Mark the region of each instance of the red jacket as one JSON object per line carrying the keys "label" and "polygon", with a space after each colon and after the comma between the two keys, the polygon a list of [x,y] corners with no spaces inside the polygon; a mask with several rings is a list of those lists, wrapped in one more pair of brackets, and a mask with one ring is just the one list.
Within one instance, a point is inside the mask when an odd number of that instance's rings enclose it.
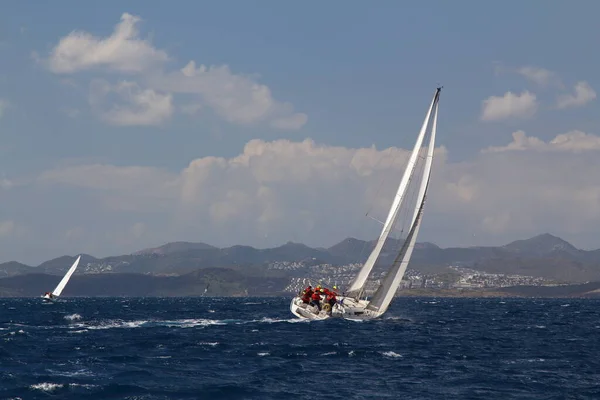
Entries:
{"label": "red jacket", "polygon": [[321,298],[320,295],[316,292],[312,294],[312,300],[318,301],[322,299]]}

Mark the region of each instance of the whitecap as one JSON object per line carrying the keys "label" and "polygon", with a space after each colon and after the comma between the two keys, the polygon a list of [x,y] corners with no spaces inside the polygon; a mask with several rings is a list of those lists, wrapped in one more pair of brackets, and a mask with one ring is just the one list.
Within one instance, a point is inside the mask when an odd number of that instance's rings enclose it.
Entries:
{"label": "whitecap", "polygon": [[63,387],[63,385],[54,383],[44,382],[45,383],[34,384],[30,386],[30,388],[47,392],[50,392],[58,389]]}
{"label": "whitecap", "polygon": [[218,342],[199,342],[198,345],[202,345],[213,346],[213,347],[218,345],[220,343]]}
{"label": "whitecap", "polygon": [[400,358],[403,356],[392,351],[387,351],[385,352],[381,352],[382,355],[387,357],[396,358]]}
{"label": "whitecap", "polygon": [[64,319],[71,321],[80,320],[82,318],[80,314],[75,313],[75,314],[66,315],[65,314]]}

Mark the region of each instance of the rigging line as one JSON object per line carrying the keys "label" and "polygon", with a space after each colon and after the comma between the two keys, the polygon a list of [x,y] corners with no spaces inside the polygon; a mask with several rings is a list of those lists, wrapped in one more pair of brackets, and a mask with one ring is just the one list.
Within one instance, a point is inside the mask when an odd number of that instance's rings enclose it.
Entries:
{"label": "rigging line", "polygon": [[[409,184],[407,188],[407,192],[405,196],[405,202],[400,213],[400,218],[395,222],[401,222],[401,236],[397,242],[397,247],[401,248],[402,236],[406,229],[408,224],[412,221],[412,214],[409,205],[416,204],[418,197],[418,188],[410,184],[414,182],[420,182],[424,173],[424,169],[423,162],[418,162],[415,167],[415,171],[409,180]],[[426,152],[428,148],[421,148],[420,152]],[[419,156],[420,160],[425,160],[425,157]],[[420,178],[417,181],[416,178]]]}
{"label": "rigging line", "polygon": [[[365,215],[365,216],[369,216],[370,213],[374,207],[375,199],[377,199],[383,185],[386,179],[385,173],[381,179],[377,189],[375,193],[375,197]],[[356,261],[361,264],[364,264],[359,260],[362,260],[364,254],[368,244],[371,240],[365,240],[363,245]],[[382,154],[382,155],[379,159],[375,165],[375,167],[379,166],[383,161],[386,155]],[[398,152],[393,157],[390,165],[394,164],[398,156]],[[391,147],[384,151],[391,153],[393,148]]]}
{"label": "rigging line", "polygon": [[[403,237],[406,230],[409,230],[413,227],[409,225],[412,220],[413,211],[411,205],[416,203],[417,198],[418,200],[418,187],[415,187],[415,182],[421,182],[421,179],[424,172],[423,167],[423,163],[424,157],[421,156],[416,159],[418,160],[413,167],[411,175],[409,175],[408,181],[403,199],[400,205],[399,204],[400,209],[394,222],[392,228],[399,228],[400,232],[400,236],[393,247],[396,251],[404,246],[407,239]],[[425,152],[426,148],[422,147],[419,151],[421,153]],[[390,236],[388,237],[384,246],[389,243]],[[382,272],[383,276],[388,275],[384,272]]]}
{"label": "rigging line", "polygon": [[[378,188],[375,193],[375,199],[377,199],[382,187],[384,183],[387,178],[385,174],[384,175],[381,179],[380,183],[378,186]],[[390,169],[394,165],[398,157],[399,153],[400,152],[396,152],[396,153],[392,158],[390,164]],[[371,212],[374,206],[375,200],[373,200],[370,207],[365,215],[366,216],[368,216]],[[380,164],[382,161],[384,157],[384,155],[382,155],[376,166]],[[390,153],[392,153],[392,151],[393,147],[391,147],[386,150]]]}

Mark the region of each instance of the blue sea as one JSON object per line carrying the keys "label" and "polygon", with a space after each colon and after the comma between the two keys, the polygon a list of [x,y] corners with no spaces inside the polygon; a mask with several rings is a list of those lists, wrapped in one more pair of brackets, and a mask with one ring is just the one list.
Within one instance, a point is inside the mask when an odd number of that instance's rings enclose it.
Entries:
{"label": "blue sea", "polygon": [[600,399],[600,301],[568,299],[504,299],[396,298],[387,316],[380,320],[364,322],[336,320],[307,322],[295,319],[289,312],[289,298],[71,298],[65,297],[61,303],[43,304],[40,299],[0,299],[0,399],[394,399]]}

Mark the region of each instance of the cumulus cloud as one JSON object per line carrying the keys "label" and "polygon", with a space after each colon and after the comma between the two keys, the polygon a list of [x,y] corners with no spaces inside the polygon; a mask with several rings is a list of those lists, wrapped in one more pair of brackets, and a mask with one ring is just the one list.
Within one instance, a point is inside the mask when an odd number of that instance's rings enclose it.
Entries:
{"label": "cumulus cloud", "polygon": [[207,66],[198,65],[192,60],[179,70],[166,71],[166,63],[171,57],[163,50],[157,49],[150,42],[139,37],[138,25],[141,19],[125,12],[111,36],[102,38],[80,31],[75,31],[60,40],[47,59],[48,68],[54,73],[69,74],[90,69],[103,70],[114,73],[125,73],[138,79],[144,89],[135,86],[136,95],[129,92],[136,84],[131,81],[112,85],[135,109],[114,106],[108,113],[104,112],[100,114],[106,122],[121,125],[154,125],[169,119],[173,114],[173,96],[192,95],[196,97],[190,109],[190,104],[182,105],[182,112],[192,114],[206,105],[216,114],[231,123],[242,125],[264,123],[276,129],[299,130],[307,121],[307,115],[295,112],[292,104],[275,100],[268,86],[260,83],[253,77],[232,72],[228,65]]}
{"label": "cumulus cloud", "polygon": [[[117,212],[126,209],[132,212],[130,226],[123,228],[132,245],[145,246],[149,237],[156,243],[179,239],[207,241],[219,245],[242,243],[263,247],[277,245],[289,240],[304,242],[311,245],[329,245],[348,236],[374,237],[381,227],[363,216],[368,209],[375,218],[384,219],[408,155],[408,149],[351,148],[320,145],[309,139],[300,142],[280,140],[270,142],[255,140],[248,142],[240,154],[232,158],[204,157],[196,159],[178,173],[147,167],[119,167],[110,165],[72,166],[44,172],[37,182],[68,185],[89,192],[102,209]],[[448,161],[446,148],[436,148],[432,185],[428,199],[420,240],[431,240],[443,245],[469,245],[473,234],[486,238],[487,243],[504,241],[548,231],[567,236],[594,231],[600,221],[600,136],[575,131],[560,135],[548,142],[516,132],[511,143],[503,148],[487,148],[473,159],[457,163]],[[108,213],[97,225],[114,224],[120,215]],[[156,215],[165,216],[165,220],[153,229],[146,225],[156,222]],[[152,214],[143,220],[135,211]],[[143,223],[144,227],[133,228],[135,223]]]}
{"label": "cumulus cloud", "polygon": [[548,152],[569,151],[575,153],[587,151],[596,151],[600,150],[600,137],[580,131],[575,130],[566,133],[557,135],[554,139],[549,142],[545,142],[539,138],[527,136],[524,131],[517,131],[512,134],[513,141],[506,146],[492,147],[486,148],[481,152],[490,153],[512,151],[525,151]]}
{"label": "cumulus cloud", "polygon": [[561,85],[560,80],[556,73],[553,72],[544,68],[531,66],[524,66],[517,69],[516,71],[521,75],[541,86],[546,86],[552,84],[557,85]]}
{"label": "cumulus cloud", "polygon": [[151,78],[151,84],[166,91],[199,95],[207,105],[211,107],[216,113],[230,122],[243,125],[255,123],[266,119],[270,120],[272,126],[282,129],[300,129],[307,121],[307,115],[300,113],[294,113],[292,104],[275,102],[270,90],[266,85],[260,84],[246,76],[233,74],[228,65],[216,66],[196,65],[195,61],[191,61],[180,70],[166,75],[155,76]]}
{"label": "cumulus cloud", "polygon": [[518,74],[542,87],[553,86],[562,87],[562,83],[558,74],[553,71],[541,67],[528,65],[517,67],[507,66],[497,61],[494,65],[494,71],[496,75],[508,73],[511,74]]}
{"label": "cumulus cloud", "polygon": [[595,91],[588,83],[584,81],[579,81],[575,86],[574,90],[574,94],[570,94],[562,95],[558,96],[557,101],[557,107],[562,108],[577,107],[582,106],[596,99],[597,95]]}
{"label": "cumulus cloud", "polygon": [[53,49],[48,59],[48,66],[52,72],[64,74],[100,67],[105,67],[113,70],[131,73],[143,71],[168,60],[168,55],[162,50],[155,49],[150,42],[139,38],[137,26],[141,19],[128,13],[123,13],[120,22],[116,26],[112,34],[104,39],[82,31],[74,31],[59,40],[58,44]]}
{"label": "cumulus cloud", "polygon": [[502,96],[492,96],[482,102],[482,107],[481,120],[486,121],[493,121],[511,118],[527,118],[531,117],[536,113],[538,106],[536,95],[526,90],[520,94],[516,94],[509,91]]}
{"label": "cumulus cloud", "polygon": [[[92,82],[89,98],[90,106],[100,115],[102,119],[111,124],[125,126],[142,126],[159,125],[171,117],[174,111],[172,94],[163,94],[150,89],[142,89],[134,82],[123,81],[113,86],[103,81],[97,80]],[[110,96],[111,94],[117,95],[113,100]]]}
{"label": "cumulus cloud", "polygon": [[[327,242],[326,237],[345,237],[354,222],[356,228],[366,222],[359,218],[347,225],[353,218],[365,214],[365,204],[375,205],[383,218],[389,203],[381,194],[390,194],[397,189],[397,179],[388,182],[388,186],[381,190],[381,181],[384,176],[397,178],[409,154],[408,150],[393,148],[380,151],[373,147],[358,149],[319,145],[308,139],[301,142],[282,140],[270,142],[255,139],[247,143],[242,153],[233,158],[205,157],[194,160],[178,174],[149,167],[120,167],[109,165],[83,165],[58,168],[44,173],[38,177],[38,183],[67,185],[95,191],[94,198],[113,210],[121,210],[124,203],[130,205],[132,211],[143,209],[161,211],[172,216],[174,223],[204,231],[217,241],[255,243],[257,238],[269,237],[270,243],[286,240],[306,240],[307,235],[315,234]],[[437,155],[441,160],[445,157],[446,149],[438,148]]]}

